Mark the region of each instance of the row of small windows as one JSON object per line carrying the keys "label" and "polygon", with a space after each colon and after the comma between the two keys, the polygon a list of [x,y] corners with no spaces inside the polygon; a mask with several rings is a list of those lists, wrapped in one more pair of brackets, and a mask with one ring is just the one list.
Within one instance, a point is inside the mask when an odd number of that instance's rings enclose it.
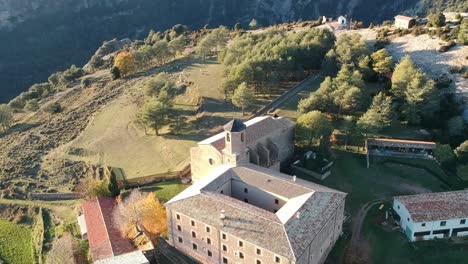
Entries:
{"label": "row of small windows", "polygon": [[[228,246],[224,244],[222,244],[222,249],[224,252],[228,252]],[[275,259],[275,263],[281,263],[281,258],[277,256],[275,256],[274,261]],[[196,243],[192,243],[192,249],[194,250],[198,250],[198,246]],[[244,253],[242,252],[238,252],[238,256],[240,259],[244,259]],[[256,254],[258,255],[262,255],[262,250],[259,248],[256,249]],[[244,245],[243,241],[239,240],[238,243],[239,247],[243,247]],[[212,252],[209,250],[207,250],[207,255],[212,258]],[[178,241],[179,243],[183,243],[183,241],[182,237],[178,237]],[[192,231],[192,237],[196,239],[196,233]],[[211,239],[207,237],[207,244],[211,244]],[[225,240],[227,239],[226,234],[222,233],[224,241]],[[259,260],[258,259],[256,263],[263,263]],[[226,262],[224,262],[225,257],[224,259],[223,257],[223,263],[227,263],[227,259],[226,258]]]}
{"label": "row of small windows", "polygon": [[[466,224],[466,219],[461,219],[460,221],[460,225],[462,225]],[[446,226],[447,222],[448,221],[441,221],[440,224],[440,226]],[[421,226],[424,227],[426,226],[426,223],[422,223]]]}

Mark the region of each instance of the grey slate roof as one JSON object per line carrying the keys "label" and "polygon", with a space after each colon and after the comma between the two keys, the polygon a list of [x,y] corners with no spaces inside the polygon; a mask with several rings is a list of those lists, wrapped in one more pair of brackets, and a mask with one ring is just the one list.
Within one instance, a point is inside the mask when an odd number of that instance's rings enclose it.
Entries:
{"label": "grey slate roof", "polygon": [[[227,233],[240,238],[246,241],[293,260],[297,260],[319,232],[323,226],[343,202],[346,194],[326,187],[298,179],[293,182],[292,177],[278,172],[251,164],[246,166],[224,168],[202,180],[193,185],[166,203],[168,208],[215,227]],[[276,214],[250,204],[245,203],[234,198],[213,192],[227,180],[239,180],[263,190],[272,193],[288,198],[289,200]],[[224,228],[219,217],[221,210],[225,210]],[[294,217],[300,211],[300,218]]]}
{"label": "grey slate roof", "polygon": [[242,131],[246,129],[246,125],[240,120],[236,119],[234,119],[228,123],[224,126],[224,130],[228,132],[238,132]]}

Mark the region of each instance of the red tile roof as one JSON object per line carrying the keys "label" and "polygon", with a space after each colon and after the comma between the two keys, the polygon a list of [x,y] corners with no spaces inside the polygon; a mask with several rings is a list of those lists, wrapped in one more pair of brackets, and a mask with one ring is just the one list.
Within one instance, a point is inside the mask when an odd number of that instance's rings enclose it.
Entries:
{"label": "red tile roof", "polygon": [[87,201],[83,204],[84,214],[87,228],[89,244],[93,260],[95,261],[134,251],[136,250],[132,245],[129,240],[123,237],[118,229],[113,222],[113,217],[114,199],[106,197],[102,197]]}
{"label": "red tile roof", "polygon": [[422,222],[453,219],[458,218],[468,218],[468,190],[462,191],[443,192],[435,193],[430,193],[393,197],[406,207],[414,222]]}

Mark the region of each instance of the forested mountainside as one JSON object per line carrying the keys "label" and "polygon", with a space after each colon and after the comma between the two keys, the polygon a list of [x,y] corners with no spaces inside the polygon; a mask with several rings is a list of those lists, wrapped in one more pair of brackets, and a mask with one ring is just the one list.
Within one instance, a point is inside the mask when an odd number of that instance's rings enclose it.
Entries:
{"label": "forested mountainside", "polygon": [[245,26],[253,17],[262,25],[305,19],[316,19],[321,15],[334,16],[347,15],[355,20],[367,22],[380,22],[406,10],[423,13],[434,8],[462,11],[467,9],[466,0],[349,0],[239,0],[235,1],[225,0],[0,0],[0,88],[0,102],[5,102],[25,90],[33,83],[44,81],[51,73],[67,68],[72,64],[83,65],[100,45],[103,41],[115,38],[140,38],[146,35],[150,29],[160,30],[169,28],[176,24],[185,24],[194,29],[207,25],[211,27],[222,25],[232,26],[235,22],[242,22]]}

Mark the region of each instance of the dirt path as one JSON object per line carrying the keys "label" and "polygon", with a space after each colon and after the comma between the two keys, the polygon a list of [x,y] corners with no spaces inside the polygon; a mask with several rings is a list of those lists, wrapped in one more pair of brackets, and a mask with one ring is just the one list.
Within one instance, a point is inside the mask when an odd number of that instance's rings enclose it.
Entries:
{"label": "dirt path", "polygon": [[366,245],[361,237],[362,226],[365,218],[368,212],[371,208],[377,204],[383,202],[380,200],[375,200],[367,203],[362,206],[353,220],[352,231],[351,239],[348,248],[347,252],[346,263],[367,263],[369,257],[366,251]]}

